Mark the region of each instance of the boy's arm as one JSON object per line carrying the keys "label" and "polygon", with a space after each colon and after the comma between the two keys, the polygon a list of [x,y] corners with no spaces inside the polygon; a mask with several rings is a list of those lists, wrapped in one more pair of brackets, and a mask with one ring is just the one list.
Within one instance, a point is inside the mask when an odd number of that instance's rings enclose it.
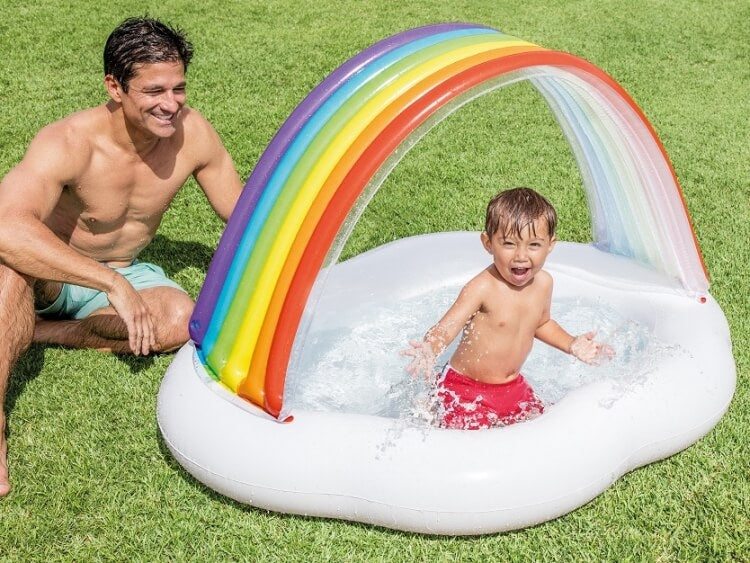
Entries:
{"label": "boy's arm", "polygon": [[551,276],[547,275],[543,277],[544,271],[537,276],[540,284],[544,281],[543,290],[544,308],[539,323],[535,332],[535,337],[541,341],[566,353],[571,353],[571,346],[575,338],[566,331],[556,322],[552,319],[550,314],[553,283]]}
{"label": "boy's arm", "polygon": [[443,352],[475,314],[480,310],[487,285],[479,275],[466,284],[459,294],[456,300],[436,325],[430,328],[425,335],[424,341],[428,343],[436,356]]}
{"label": "boy's arm", "polygon": [[607,344],[603,344],[594,340],[595,332],[591,331],[575,337],[571,335],[561,327],[557,322],[550,318],[551,290],[540,323],[535,333],[535,337],[543,342],[575,357],[581,361],[593,365],[597,364],[603,359],[611,359],[614,355],[614,350]]}
{"label": "boy's arm", "polygon": [[409,341],[411,348],[400,352],[404,355],[411,356],[412,360],[406,369],[414,377],[421,373],[429,378],[437,357],[443,352],[480,308],[482,304],[482,298],[486,285],[479,275],[464,286],[456,300],[440,320],[440,321],[428,330],[422,341]]}
{"label": "boy's arm", "polygon": [[566,353],[572,353],[571,347],[576,339],[566,331],[555,321],[548,317],[537,329],[534,336],[541,341]]}
{"label": "boy's arm", "polygon": [[575,337],[569,334],[552,319],[548,320],[537,328],[535,336],[541,341],[573,356],[587,364],[596,365],[603,359],[611,359],[615,354],[611,346],[594,340],[595,330]]}

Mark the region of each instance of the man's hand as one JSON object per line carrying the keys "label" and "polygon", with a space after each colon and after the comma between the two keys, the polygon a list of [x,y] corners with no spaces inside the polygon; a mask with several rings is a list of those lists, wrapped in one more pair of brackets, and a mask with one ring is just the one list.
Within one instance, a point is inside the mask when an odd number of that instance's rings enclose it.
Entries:
{"label": "man's hand", "polygon": [[145,303],[139,294],[125,278],[118,274],[112,288],[107,294],[110,303],[127,327],[129,344],[131,349],[135,355],[147,355],[156,344],[154,327],[151,315]]}
{"label": "man's hand", "polygon": [[401,351],[400,354],[406,356],[410,356],[412,359],[405,369],[413,379],[421,375],[426,379],[430,379],[433,375],[436,358],[435,354],[430,343],[423,341],[417,341],[413,340],[408,342],[411,348]]}
{"label": "man's hand", "polygon": [[594,339],[596,332],[592,331],[575,337],[570,346],[570,353],[579,360],[591,365],[598,365],[604,361],[610,361],[615,355],[615,351],[609,344],[597,342]]}

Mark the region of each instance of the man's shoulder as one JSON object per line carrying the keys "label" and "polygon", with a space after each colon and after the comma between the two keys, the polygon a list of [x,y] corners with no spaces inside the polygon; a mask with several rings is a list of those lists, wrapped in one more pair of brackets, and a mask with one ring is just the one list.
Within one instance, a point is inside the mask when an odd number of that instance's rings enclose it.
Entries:
{"label": "man's shoulder", "polygon": [[212,158],[220,151],[223,150],[223,145],[213,125],[198,111],[192,108],[185,106],[182,111],[182,117],[183,131],[179,144],[184,155],[192,155],[196,163],[199,167]]}
{"label": "man's shoulder", "polygon": [[197,110],[188,106],[184,106],[181,111],[182,122],[187,132],[191,133],[206,129],[213,129],[213,128],[209,121]]}
{"label": "man's shoulder", "polygon": [[103,134],[106,129],[106,109],[103,105],[74,112],[59,120],[52,122],[41,129],[35,138],[37,142],[57,148],[64,148],[70,150],[72,154],[77,154],[91,144],[92,139]]}
{"label": "man's shoulder", "polygon": [[28,174],[36,173],[46,177],[58,177],[64,182],[76,177],[85,168],[91,157],[96,138],[102,136],[107,129],[106,114],[102,112],[102,107],[95,107],[76,112],[42,127],[34,137],[18,167]]}

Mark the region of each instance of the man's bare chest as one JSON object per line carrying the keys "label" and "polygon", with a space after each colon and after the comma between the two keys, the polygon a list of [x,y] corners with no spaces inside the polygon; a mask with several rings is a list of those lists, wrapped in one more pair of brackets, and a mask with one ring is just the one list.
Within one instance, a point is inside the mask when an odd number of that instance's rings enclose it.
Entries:
{"label": "man's bare chest", "polygon": [[149,225],[158,224],[176,194],[190,174],[190,167],[180,164],[178,159],[152,166],[142,162],[119,163],[105,159],[97,159],[77,181],[66,186],[58,203],[55,215],[60,219],[75,222],[77,227],[94,232],[112,232],[133,221]]}

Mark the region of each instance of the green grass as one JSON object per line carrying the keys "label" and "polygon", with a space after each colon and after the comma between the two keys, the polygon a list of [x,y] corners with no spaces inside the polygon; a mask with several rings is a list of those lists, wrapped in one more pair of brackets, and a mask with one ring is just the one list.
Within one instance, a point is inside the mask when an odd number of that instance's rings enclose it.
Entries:
{"label": "green grass", "polygon": [[[555,521],[517,532],[473,538],[436,538],[395,532],[352,523],[273,514],[234,503],[194,482],[167,453],[156,428],[156,394],[171,355],[138,360],[49,347],[32,347],[13,372],[7,399],[13,494],[0,502],[0,561],[125,560],[624,561],[750,561],[750,450],[746,436],[750,425],[748,325],[750,210],[750,107],[749,6],[743,1],[508,0],[321,1],[183,0],[96,2],[4,0],[0,25],[0,175],[19,161],[38,128],[75,110],[102,102],[101,49],[108,32],[124,17],[147,12],[185,27],[197,49],[189,75],[190,103],[211,118],[245,178],[275,132],[299,101],[340,63],[383,37],[425,23],[463,20],[495,26],[517,36],[585,58],[612,75],[639,104],[660,135],[679,177],[712,280],[712,292],[726,313],[732,333],[738,374],[737,392],[728,413],[710,434],[682,453],[627,475],[591,503]],[[486,198],[501,187],[519,183],[537,187],[553,200],[561,213],[561,239],[590,239],[588,215],[573,158],[549,112],[528,85],[518,84],[483,97],[444,121],[405,157],[367,208],[345,251],[346,257],[392,239],[421,232],[479,227]],[[157,261],[196,297],[222,228],[195,185],[190,182],[178,197],[145,257]]]}

